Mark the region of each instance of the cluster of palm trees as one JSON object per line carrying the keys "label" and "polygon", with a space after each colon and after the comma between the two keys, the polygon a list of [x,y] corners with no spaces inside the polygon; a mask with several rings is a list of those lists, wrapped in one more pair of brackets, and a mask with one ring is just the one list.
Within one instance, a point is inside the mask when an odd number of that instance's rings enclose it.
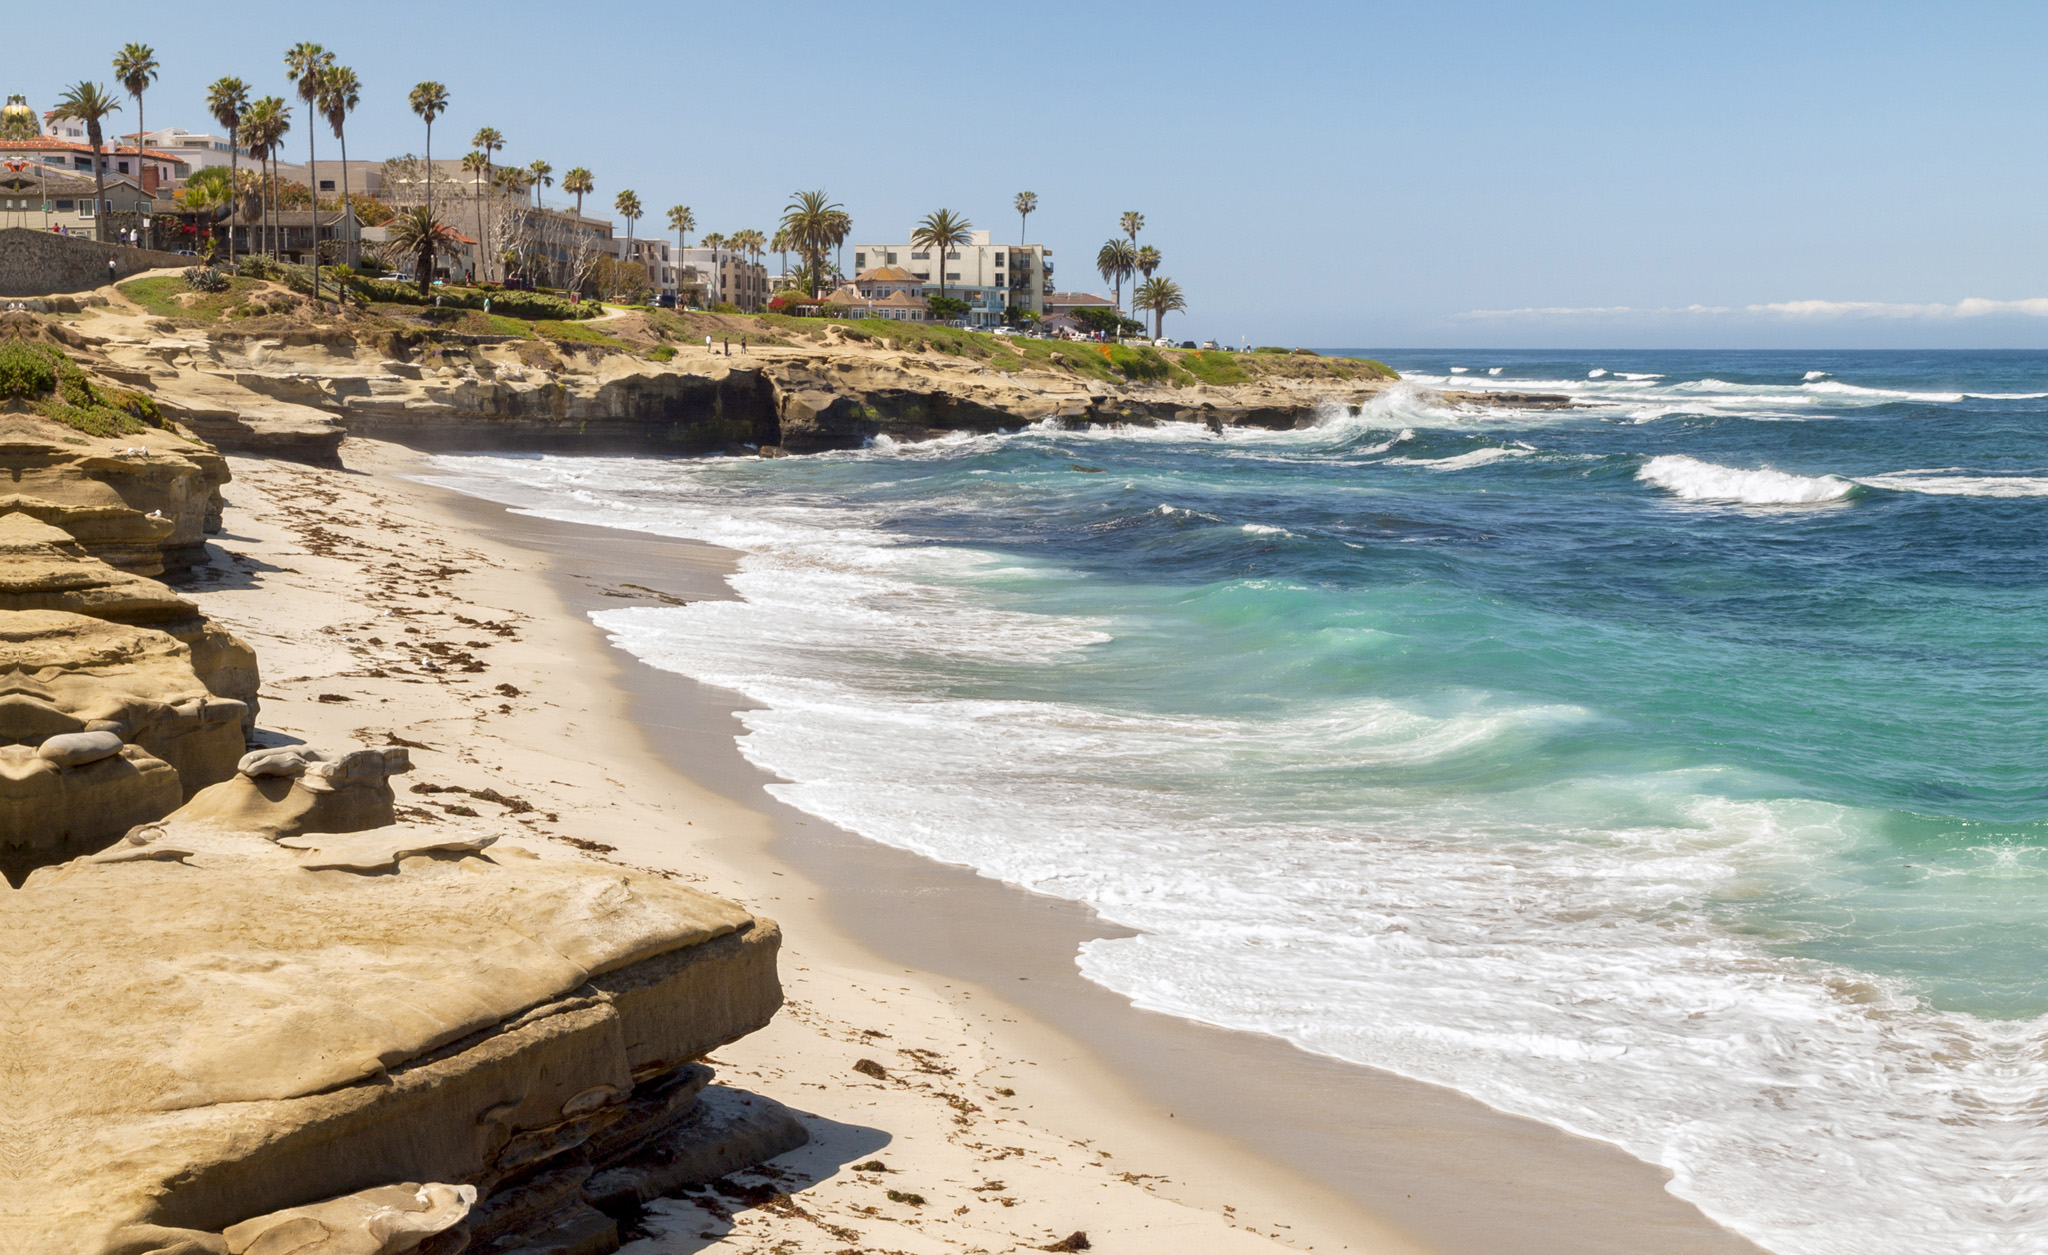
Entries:
{"label": "cluster of palm trees", "polygon": [[1163,319],[1166,313],[1186,310],[1185,296],[1178,284],[1169,278],[1153,276],[1162,263],[1161,253],[1151,245],[1139,245],[1138,237],[1145,225],[1144,214],[1128,210],[1121,215],[1119,226],[1122,234],[1105,242],[1098,251],[1096,261],[1098,271],[1105,281],[1114,284],[1116,306],[1122,309],[1122,285],[1141,273],[1146,281],[1134,289],[1132,308],[1154,314],[1154,338],[1163,337]]}
{"label": "cluster of palm trees", "polygon": [[785,208],[778,235],[788,250],[796,252],[802,264],[800,274],[813,299],[818,297],[826,275],[825,256],[841,247],[850,236],[852,220],[843,206],[835,202],[822,190],[793,192],[792,200]]}

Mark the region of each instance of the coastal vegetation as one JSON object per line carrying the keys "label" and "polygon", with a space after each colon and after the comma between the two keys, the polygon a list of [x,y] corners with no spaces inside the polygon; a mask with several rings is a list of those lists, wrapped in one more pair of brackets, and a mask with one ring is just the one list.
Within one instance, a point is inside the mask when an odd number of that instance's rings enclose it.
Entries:
{"label": "coastal vegetation", "polygon": [[62,351],[45,344],[0,343],[0,403],[10,403],[61,423],[86,435],[105,437],[135,433],[162,424],[155,402],[139,392],[96,387]]}

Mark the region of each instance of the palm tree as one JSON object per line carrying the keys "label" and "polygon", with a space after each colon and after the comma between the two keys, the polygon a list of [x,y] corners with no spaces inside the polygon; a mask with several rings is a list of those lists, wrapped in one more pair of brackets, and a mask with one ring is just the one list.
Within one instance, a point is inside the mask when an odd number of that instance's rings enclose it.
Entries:
{"label": "palm tree", "polygon": [[1155,247],[1148,244],[1138,248],[1134,256],[1134,266],[1148,281],[1161,264],[1161,255]]}
{"label": "palm tree", "polygon": [[1110,239],[1098,250],[1097,267],[1104,280],[1115,284],[1117,310],[1121,314],[1121,283],[1131,277],[1136,267],[1136,251],[1129,241],[1122,239]]}
{"label": "palm tree", "polygon": [[634,191],[627,189],[622,191],[615,197],[614,209],[628,224],[626,259],[632,259],[633,253],[632,245],[635,221],[643,214],[642,204]]}
{"label": "palm tree", "polygon": [[830,214],[832,242],[836,251],[835,274],[843,279],[844,246],[851,233],[851,217],[844,209],[836,209]]}
{"label": "palm tree", "polygon": [[1179,285],[1168,277],[1150,278],[1134,292],[1133,309],[1148,310],[1154,314],[1154,339],[1163,338],[1163,319],[1166,313],[1186,310],[1186,303]]}
{"label": "palm tree", "polygon": [[431,154],[431,133],[433,122],[446,111],[449,99],[447,88],[441,83],[429,80],[420,83],[409,93],[409,102],[413,112],[424,120],[426,126],[425,167],[427,184],[425,204],[431,218],[434,173]]}
{"label": "palm tree", "polygon": [[702,247],[713,250],[724,249],[727,245],[727,240],[723,233],[712,233],[703,237],[700,241]]}
{"label": "palm tree", "polygon": [[565,175],[561,184],[564,191],[576,196],[576,210],[579,220],[582,215],[583,197],[594,190],[594,179],[592,173],[586,168],[580,166],[570,169]]}
{"label": "palm tree", "polygon": [[526,168],[525,172],[529,182],[535,191],[534,206],[537,211],[540,207],[539,187],[544,186],[554,187],[555,181],[552,176],[553,169],[550,163],[542,159],[535,159]]}
{"label": "palm tree", "polygon": [[112,67],[123,87],[136,101],[138,109],[138,129],[136,137],[136,156],[135,171],[140,187],[143,167],[143,147],[146,128],[144,123],[143,92],[157,80],[160,65],[152,48],[145,44],[130,42],[113,58]]}
{"label": "palm tree", "polygon": [[1013,205],[1020,216],[1020,245],[1025,243],[1028,226],[1028,216],[1037,209],[1037,195],[1033,192],[1025,191],[1017,194]]}
{"label": "palm tree", "polygon": [[104,242],[105,234],[104,224],[108,206],[105,194],[105,173],[102,153],[104,120],[123,106],[102,85],[88,81],[81,81],[66,89],[51,115],[53,119],[82,121],[85,125],[93,159],[97,204],[95,219],[94,239]]}
{"label": "palm tree", "polygon": [[774,234],[768,247],[770,251],[776,251],[779,256],[779,263],[781,274],[788,275],[787,256],[792,244],[788,230],[779,227]]}
{"label": "palm tree", "polygon": [[693,212],[688,206],[676,205],[669,210],[667,216],[668,227],[678,233],[679,250],[687,250],[687,234],[695,228],[696,224]]}
{"label": "palm tree", "polygon": [[942,300],[946,299],[945,252],[970,241],[971,222],[943,208],[924,218],[913,232],[911,238],[912,245],[938,253],[935,268],[939,278]]}
{"label": "palm tree", "polygon": [[1128,238],[1135,249],[1138,235],[1145,225],[1144,215],[1136,211],[1125,211],[1120,218],[1120,228]]}
{"label": "palm tree", "polygon": [[[334,66],[327,71],[323,79],[318,107],[324,114],[341,148],[341,204],[346,221],[353,211],[350,201],[346,152],[345,125],[347,117],[359,104],[360,82],[355,72],[346,66]],[[359,260],[358,240],[352,236],[349,245],[349,261],[352,266]],[[314,198],[317,211],[317,193]]]}
{"label": "palm tree", "polygon": [[492,254],[483,207],[483,196],[494,185],[493,172],[494,153],[504,147],[504,138],[496,128],[485,126],[472,137],[472,146],[482,157],[481,165],[473,166],[465,157],[462,169],[472,175],[472,184],[477,190],[478,254],[479,273],[475,277],[480,280],[487,279],[488,260]]}
{"label": "palm tree", "polygon": [[841,206],[831,201],[823,190],[794,193],[792,202],[786,206],[781,226],[788,233],[792,245],[807,262],[810,272],[810,296],[818,296],[825,251],[844,241],[845,235],[850,232],[850,220]]}
{"label": "palm tree", "polygon": [[222,77],[209,86],[205,104],[213,119],[227,131],[230,139],[230,166],[231,208],[228,221],[228,261],[232,266],[234,258],[234,219],[239,211],[241,190],[238,163],[243,112],[248,103],[249,88],[241,79],[233,77]]}
{"label": "palm tree", "polygon": [[414,257],[415,274],[419,294],[423,300],[429,292],[436,254],[444,250],[454,252],[459,248],[460,238],[452,228],[432,215],[426,207],[418,206],[395,217],[389,224],[389,246],[396,254]]}
{"label": "palm tree", "polygon": [[334,56],[317,43],[300,42],[286,52],[284,64],[301,100],[307,105],[309,113],[308,140],[308,178],[309,182],[313,287],[312,299],[317,303],[320,290],[320,256],[318,214],[318,187],[315,142],[318,127],[310,120],[320,111],[320,100],[327,72],[334,66]]}
{"label": "palm tree", "polygon": [[262,207],[273,260],[278,260],[281,251],[275,211],[279,193],[279,180],[275,172],[275,160],[290,126],[290,107],[281,97],[265,96],[251,105],[244,118],[244,128],[248,135],[251,155],[258,160],[266,172],[262,182]]}

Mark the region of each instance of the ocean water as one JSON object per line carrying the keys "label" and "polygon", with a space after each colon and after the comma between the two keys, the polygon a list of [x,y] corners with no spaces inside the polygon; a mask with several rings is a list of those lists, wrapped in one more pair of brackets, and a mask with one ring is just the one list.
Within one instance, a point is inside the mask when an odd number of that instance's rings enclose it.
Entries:
{"label": "ocean water", "polygon": [[[1379,352],[1415,384],[1296,432],[1047,429],[776,460],[444,456],[436,480],[547,517],[709,540],[742,552],[733,601],[596,614],[614,641],[649,662],[746,695],[744,754],[781,777],[779,797],[868,837],[1090,905],[1139,935],[1085,946],[1080,970],[1143,1007],[1257,1032],[1455,1088],[1670,1167],[1675,1193],[1782,1255],[2048,1250],[2048,354]],[[1426,398],[1432,386],[1568,393],[1586,404],[1567,411],[1447,408]]]}

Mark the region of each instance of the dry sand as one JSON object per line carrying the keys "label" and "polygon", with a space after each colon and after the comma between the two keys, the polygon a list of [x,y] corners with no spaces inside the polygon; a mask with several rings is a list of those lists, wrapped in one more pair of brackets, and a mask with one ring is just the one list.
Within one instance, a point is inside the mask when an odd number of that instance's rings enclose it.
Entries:
{"label": "dry sand", "polygon": [[350,439],[342,472],[237,457],[217,556],[184,589],[257,648],[264,665],[262,728],[325,746],[412,743],[415,773],[397,782],[411,818],[486,823],[699,884],[782,922],[788,1007],[770,1028],[715,1055],[722,1079],[767,1093],[807,1114],[813,1144],[717,1191],[655,1205],[632,1252],[995,1252],[1050,1248],[1077,1231],[1103,1252],[1645,1252],[1716,1255],[1756,1250],[1662,1190],[1665,1174],[1605,1146],[1498,1113],[1448,1091],[1302,1053],[1276,1041],[1141,1013],[1074,973],[1074,945],[1109,932],[1090,912],[863,841],[772,802],[733,747],[732,697],[650,669],[609,646],[584,615],[589,608],[721,595],[729,554],[701,545],[526,519],[401,478],[421,467],[418,454]]}

